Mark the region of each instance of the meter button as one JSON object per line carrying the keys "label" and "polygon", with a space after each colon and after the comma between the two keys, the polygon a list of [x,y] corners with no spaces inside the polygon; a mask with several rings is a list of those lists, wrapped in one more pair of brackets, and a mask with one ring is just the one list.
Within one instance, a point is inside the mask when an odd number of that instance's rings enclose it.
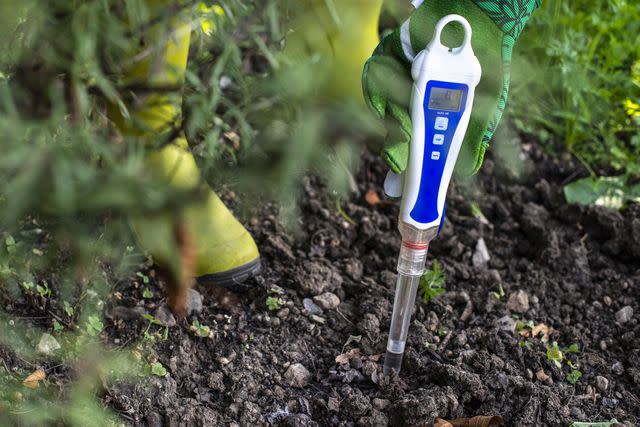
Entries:
{"label": "meter button", "polygon": [[436,145],[443,145],[445,137],[444,134],[435,134],[433,140],[433,144]]}
{"label": "meter button", "polygon": [[431,155],[431,159],[434,160],[439,160],[440,156],[440,152],[438,151],[432,151]]}
{"label": "meter button", "polygon": [[447,130],[448,126],[448,120],[450,120],[446,117],[436,117],[435,124],[435,128],[436,130],[440,130],[442,131]]}

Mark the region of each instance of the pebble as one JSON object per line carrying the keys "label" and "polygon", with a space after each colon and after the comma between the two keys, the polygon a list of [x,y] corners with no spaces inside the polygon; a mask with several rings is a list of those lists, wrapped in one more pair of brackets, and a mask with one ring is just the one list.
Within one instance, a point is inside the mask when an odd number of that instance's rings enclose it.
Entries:
{"label": "pebble", "polygon": [[607,349],[607,345],[605,341],[603,340],[601,340],[599,344],[599,346],[602,351],[606,351]]}
{"label": "pebble", "polygon": [[166,305],[161,305],[156,311],[154,315],[155,318],[162,323],[163,326],[172,327],[176,325],[176,320],[174,315]]}
{"label": "pebble", "polygon": [[533,378],[533,371],[531,369],[527,368],[526,371],[526,376],[528,380],[532,380]]}
{"label": "pebble", "polygon": [[280,309],[276,314],[277,317],[281,319],[284,319],[288,317],[290,313],[290,312],[289,308],[285,308],[287,307]]}
{"label": "pebble", "polygon": [[521,289],[510,295],[507,302],[507,308],[511,311],[519,313],[523,313],[529,310],[529,297],[527,293]]}
{"label": "pebble", "polygon": [[617,361],[612,365],[611,369],[614,374],[618,375],[622,375],[624,372],[624,368],[621,362]]}
{"label": "pebble", "polygon": [[604,397],[603,396],[602,401],[603,406],[610,408],[615,408],[618,404],[618,399]]}
{"label": "pebble", "polygon": [[299,388],[304,388],[311,381],[312,375],[305,366],[300,363],[295,363],[290,366],[284,374],[284,378],[288,385]]}
{"label": "pebble", "polygon": [[322,317],[315,315],[311,315],[310,317],[312,321],[313,321],[319,324],[324,324],[326,323],[326,319]]}
{"label": "pebble", "polygon": [[199,292],[193,289],[190,289],[187,298],[187,302],[186,307],[188,315],[196,315],[201,313],[203,309],[202,297]]}
{"label": "pebble", "polygon": [[603,299],[604,304],[608,306],[610,306],[613,302],[611,297],[607,296],[606,295]]}
{"label": "pebble", "polygon": [[541,369],[535,373],[537,380],[543,382],[547,381],[550,377],[545,373],[543,369]]}
{"label": "pebble", "polygon": [[36,350],[38,353],[47,355],[52,353],[55,351],[60,349],[61,347],[57,340],[51,335],[47,333],[43,333],[39,342],[36,347]]}
{"label": "pebble", "polygon": [[606,377],[600,376],[596,376],[596,386],[601,392],[605,392],[608,389],[609,385],[609,381]]}
{"label": "pebble", "polygon": [[485,241],[483,238],[480,238],[476,245],[475,251],[472,257],[472,263],[474,267],[478,268],[485,267],[488,262],[491,258]]}
{"label": "pebble", "polygon": [[508,332],[514,332],[516,327],[516,320],[512,318],[513,317],[506,315],[508,316],[504,316],[497,320],[496,324],[500,330]]}
{"label": "pebble", "polygon": [[439,322],[439,319],[436,313],[430,310],[427,314],[427,319],[425,323],[427,329],[433,332],[437,330]]}
{"label": "pebble", "polygon": [[304,298],[303,301],[303,305],[305,309],[309,314],[313,315],[322,314],[323,310],[316,304],[314,302],[311,298]]}
{"label": "pebble", "polygon": [[623,324],[629,321],[630,321],[633,316],[633,308],[630,306],[625,306],[617,312],[616,312],[615,316],[618,323]]}
{"label": "pebble", "polygon": [[340,299],[334,293],[326,292],[322,294],[314,297],[313,300],[315,303],[323,309],[328,310],[334,309],[340,305]]}

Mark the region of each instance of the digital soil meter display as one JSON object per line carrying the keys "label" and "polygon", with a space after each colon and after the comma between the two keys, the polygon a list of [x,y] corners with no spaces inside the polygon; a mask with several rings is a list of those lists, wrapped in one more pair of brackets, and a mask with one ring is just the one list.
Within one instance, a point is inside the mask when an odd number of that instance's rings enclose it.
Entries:
{"label": "digital soil meter display", "polygon": [[429,99],[428,108],[434,110],[459,111],[463,95],[463,91],[459,90],[455,90],[433,87]]}

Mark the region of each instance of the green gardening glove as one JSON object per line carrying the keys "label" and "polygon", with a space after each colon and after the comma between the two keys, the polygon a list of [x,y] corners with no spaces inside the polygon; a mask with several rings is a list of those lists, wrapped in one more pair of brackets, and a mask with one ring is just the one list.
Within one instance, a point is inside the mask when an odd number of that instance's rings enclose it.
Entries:
{"label": "green gardening glove", "polygon": [[[456,167],[457,172],[464,175],[471,175],[477,172],[481,165],[486,151],[505,108],[509,87],[512,50],[516,40],[532,12],[542,4],[540,0],[414,0],[413,3],[417,8],[402,26],[385,37],[365,65],[363,75],[363,88],[366,101],[379,117],[386,119],[388,132],[382,153],[384,159],[395,174],[401,174],[407,166],[409,145],[412,129],[409,108],[412,84],[411,73],[411,63],[415,55],[426,47],[431,40],[437,22],[446,15],[457,14],[467,18],[473,30],[472,47],[482,66],[482,78],[476,89],[472,115]],[[452,24],[445,27],[442,36],[443,43],[453,47],[461,44],[464,36],[462,26]]]}

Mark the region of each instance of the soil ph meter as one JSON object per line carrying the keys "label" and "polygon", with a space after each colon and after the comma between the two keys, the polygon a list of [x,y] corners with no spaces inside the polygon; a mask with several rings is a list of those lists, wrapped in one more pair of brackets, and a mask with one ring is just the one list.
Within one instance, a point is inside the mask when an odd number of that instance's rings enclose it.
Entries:
{"label": "soil ph meter", "polygon": [[[399,221],[402,242],[397,266],[398,276],[391,324],[384,364],[384,374],[389,375],[393,369],[399,373],[405,347],[410,320],[420,278],[424,272],[429,242],[436,237],[444,216],[446,194],[471,115],[475,89],[481,78],[481,66],[473,51],[471,44],[472,31],[469,22],[460,15],[448,15],[437,23],[433,39],[428,46],[415,57],[412,67],[412,76],[414,81],[411,104],[412,128],[408,165],[405,172]],[[464,27],[465,37],[461,46],[452,49],[440,43],[441,33],[445,26],[456,21]]]}

